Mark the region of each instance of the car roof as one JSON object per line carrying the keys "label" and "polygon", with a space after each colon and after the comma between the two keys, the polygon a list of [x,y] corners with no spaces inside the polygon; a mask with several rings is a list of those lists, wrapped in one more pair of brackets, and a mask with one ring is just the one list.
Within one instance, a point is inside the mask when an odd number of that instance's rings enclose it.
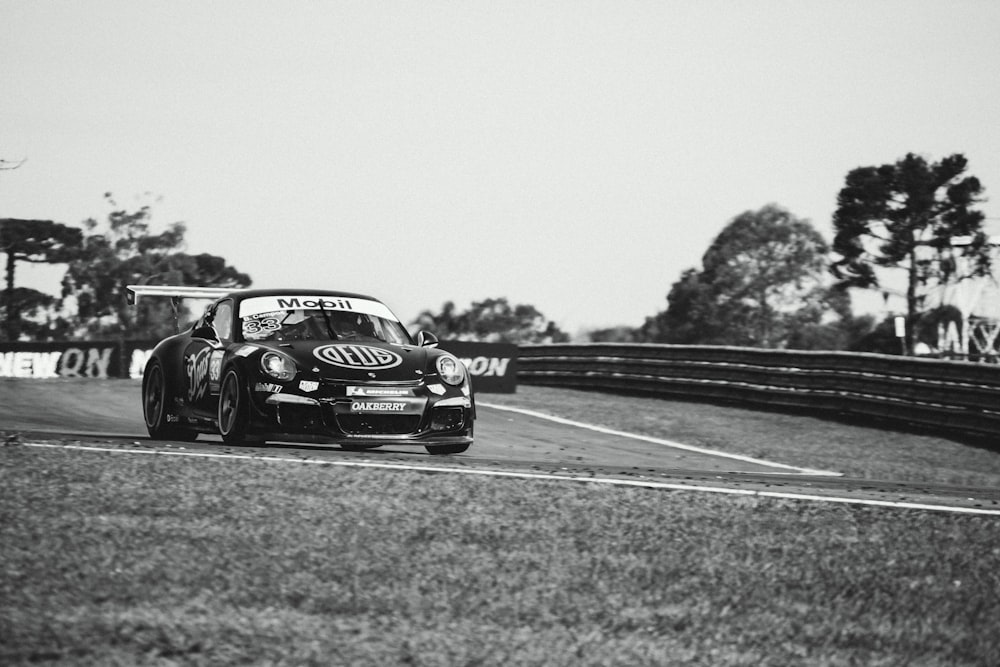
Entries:
{"label": "car roof", "polygon": [[317,289],[279,288],[277,289],[241,289],[235,290],[228,295],[239,300],[243,300],[249,298],[265,296],[329,296],[334,297],[363,299],[382,303],[381,300],[371,296],[357,293],[340,291]]}

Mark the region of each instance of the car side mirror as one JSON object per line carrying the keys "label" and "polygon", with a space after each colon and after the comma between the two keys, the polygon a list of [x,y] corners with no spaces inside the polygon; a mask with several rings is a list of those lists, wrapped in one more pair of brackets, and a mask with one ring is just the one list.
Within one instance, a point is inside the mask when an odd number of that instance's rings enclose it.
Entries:
{"label": "car side mirror", "polygon": [[211,340],[218,340],[218,337],[213,327],[209,326],[201,326],[195,328],[190,335],[195,338],[199,338]]}
{"label": "car side mirror", "polygon": [[425,347],[435,347],[438,345],[439,341],[438,337],[434,334],[430,332],[421,330],[416,335],[416,342],[418,346]]}

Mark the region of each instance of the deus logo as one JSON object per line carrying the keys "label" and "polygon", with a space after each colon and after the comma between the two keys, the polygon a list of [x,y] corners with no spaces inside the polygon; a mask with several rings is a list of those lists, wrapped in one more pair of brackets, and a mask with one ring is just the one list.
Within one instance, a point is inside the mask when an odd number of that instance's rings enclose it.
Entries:
{"label": "deus logo", "polygon": [[352,345],[328,345],[320,347],[314,350],[314,355],[320,360],[331,365],[349,368],[357,368],[371,370],[392,368],[402,363],[402,357],[394,352],[380,348],[363,345]]}

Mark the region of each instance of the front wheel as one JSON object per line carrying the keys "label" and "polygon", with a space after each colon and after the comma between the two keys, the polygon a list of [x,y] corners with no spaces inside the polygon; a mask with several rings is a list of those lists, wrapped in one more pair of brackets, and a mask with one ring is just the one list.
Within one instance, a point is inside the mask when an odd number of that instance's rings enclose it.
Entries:
{"label": "front wheel", "polygon": [[231,368],[226,374],[221,386],[218,407],[218,428],[223,440],[226,444],[242,444],[246,442],[246,436],[249,425],[249,397],[239,374],[235,369]]}
{"label": "front wheel", "polygon": [[154,359],[147,368],[144,374],[142,394],[144,419],[146,427],[150,437],[157,440],[169,440],[194,441],[197,437],[197,433],[182,428],[168,421],[168,407],[173,398],[161,364],[159,360]]}

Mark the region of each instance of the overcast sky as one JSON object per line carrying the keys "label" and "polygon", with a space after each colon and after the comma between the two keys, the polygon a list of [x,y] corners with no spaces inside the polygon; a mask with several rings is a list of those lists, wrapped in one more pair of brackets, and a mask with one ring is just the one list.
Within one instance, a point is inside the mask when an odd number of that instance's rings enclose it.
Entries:
{"label": "overcast sky", "polygon": [[[961,151],[994,200],[981,206],[996,226],[1000,208],[1000,3],[993,0],[815,1],[604,1],[239,2],[0,0],[0,159],[27,161],[17,170],[0,172],[0,217],[49,219],[69,224],[107,216],[106,191],[129,210],[153,202],[155,225],[185,221],[189,252],[221,254],[262,287],[317,287],[369,293],[386,301],[404,321],[453,299],[460,307],[491,296],[534,305],[567,331],[623,324],[635,326],[666,306],[665,295],[684,269],[697,266],[712,239],[734,216],[773,202],[810,221],[830,240],[836,196],[850,168],[892,162],[913,151],[933,160]],[[43,284],[45,275],[24,268],[21,275]]]}

